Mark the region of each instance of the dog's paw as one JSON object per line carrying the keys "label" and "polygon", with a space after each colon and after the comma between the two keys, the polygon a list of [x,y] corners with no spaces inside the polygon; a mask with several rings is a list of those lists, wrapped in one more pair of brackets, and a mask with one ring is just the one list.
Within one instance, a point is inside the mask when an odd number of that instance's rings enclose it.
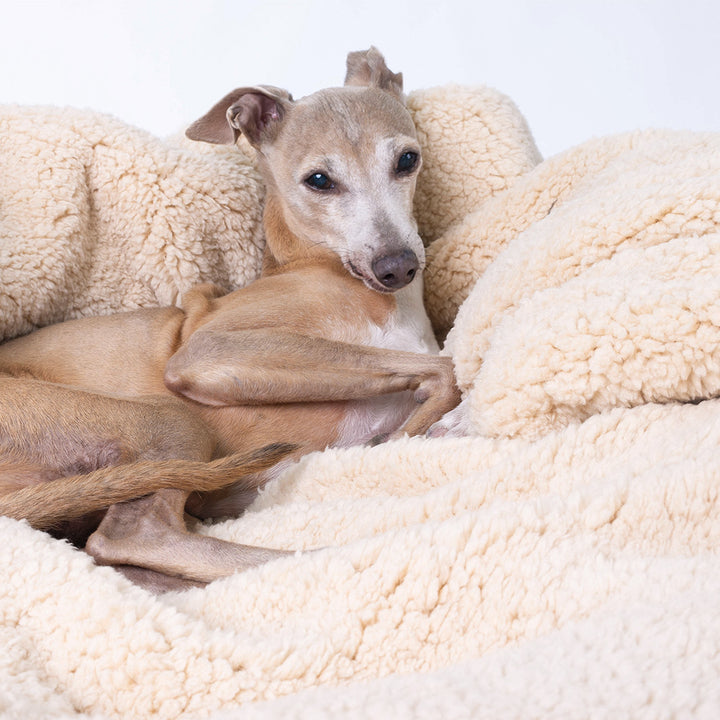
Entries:
{"label": "dog's paw", "polygon": [[431,426],[426,433],[426,437],[430,438],[449,437],[464,437],[472,434],[469,418],[469,411],[466,398],[452,410],[447,413],[438,421]]}

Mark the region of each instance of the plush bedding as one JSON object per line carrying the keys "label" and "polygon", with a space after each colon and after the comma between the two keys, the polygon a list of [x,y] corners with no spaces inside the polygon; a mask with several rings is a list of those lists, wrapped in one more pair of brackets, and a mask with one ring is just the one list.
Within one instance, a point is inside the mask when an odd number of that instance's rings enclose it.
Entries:
{"label": "plush bedding", "polygon": [[[67,545],[6,517],[0,523],[0,713],[17,718],[418,718],[717,717],[720,712],[720,399],[720,135],[652,130],[594,140],[542,161],[524,119],[509,99],[487,88],[443,87],[409,95],[425,156],[415,205],[421,232],[429,244],[425,294],[431,318],[454,360],[464,399],[454,421],[468,436],[406,439],[371,448],[326,451],[308,456],[267,487],[243,518],[201,527],[201,531],[234,541],[318,552],[297,554],[196,590],[154,597]],[[230,289],[252,280],[260,261],[262,189],[249,152],[156,139],[110,118],[70,110],[8,107],[0,113],[0,329],[4,338],[67,317],[176,301],[190,284],[211,278]]]}

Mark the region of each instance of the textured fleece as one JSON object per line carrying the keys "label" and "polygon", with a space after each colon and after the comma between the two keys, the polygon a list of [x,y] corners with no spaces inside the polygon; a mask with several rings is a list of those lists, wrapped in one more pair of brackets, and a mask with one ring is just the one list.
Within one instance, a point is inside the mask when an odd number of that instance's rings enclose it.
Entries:
{"label": "textured fleece", "polygon": [[249,157],[235,149],[185,141],[162,141],[108,116],[65,108],[0,106],[0,339],[26,333],[33,328],[73,317],[176,303],[181,293],[199,282],[212,280],[230,290],[255,278],[265,244],[261,224],[263,188]]}
{"label": "textured fleece", "polygon": [[[235,541],[305,551],[187,593],[153,597],[82,553],[22,523],[0,517],[0,715],[13,718],[298,718],[499,719],[541,717],[717,718],[720,714],[720,489],[719,310],[720,136],[647,131],[593,141],[541,162],[524,118],[507,98],[491,90],[450,87],[412,93],[409,100],[425,151],[417,204],[418,224],[429,242],[426,302],[455,362],[471,437],[402,440],[373,447],[310,454],[270,484],[242,518],[200,527],[200,532]],[[17,299],[1,311],[7,335],[57,317],[167,301],[206,272],[229,287],[247,282],[257,269],[261,191],[247,155],[154,140],[113,120],[83,113],[12,109],[3,117],[26,136],[29,150],[1,135],[2,162],[12,166],[15,180],[0,195],[2,297]],[[62,133],[23,122],[23,116],[76,118]],[[72,179],[52,187],[54,171],[38,161],[44,143],[49,157]],[[195,187],[181,203],[156,180],[161,174],[173,188]],[[76,287],[61,267],[98,280]],[[54,264],[75,250],[86,264]],[[93,164],[111,155],[103,183]],[[148,159],[152,172],[119,171]],[[175,174],[157,170],[168,156]],[[35,233],[5,232],[13,223]],[[120,149],[134,137],[134,155]],[[223,203],[210,192],[226,187]]]}

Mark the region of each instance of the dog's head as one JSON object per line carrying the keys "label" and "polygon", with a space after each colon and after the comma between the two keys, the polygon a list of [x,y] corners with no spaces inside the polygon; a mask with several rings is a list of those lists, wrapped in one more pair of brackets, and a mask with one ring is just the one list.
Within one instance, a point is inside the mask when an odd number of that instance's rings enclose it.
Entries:
{"label": "dog's head", "polygon": [[[242,133],[257,151],[260,167],[268,188],[268,201],[293,235],[307,247],[323,246],[337,254],[348,271],[376,291],[392,292],[409,284],[424,265],[424,250],[411,209],[421,155],[412,119],[404,104],[401,75],[390,72],[376,48],[348,55],[345,87],[322,90],[295,102],[288,92],[268,86],[239,88],[226,96],[186,131],[189,138],[216,143],[234,143]],[[282,262],[283,248],[271,247],[273,254]]]}

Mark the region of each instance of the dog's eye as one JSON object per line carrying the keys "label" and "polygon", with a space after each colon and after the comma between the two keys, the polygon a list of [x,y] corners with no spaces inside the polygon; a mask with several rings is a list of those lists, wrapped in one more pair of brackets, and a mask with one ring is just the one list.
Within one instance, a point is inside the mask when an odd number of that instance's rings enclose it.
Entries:
{"label": "dog's eye", "polygon": [[305,179],[305,183],[312,188],[318,190],[332,190],[335,186],[328,176],[320,172],[315,172]]}
{"label": "dog's eye", "polygon": [[416,167],[419,157],[417,153],[412,151],[406,151],[399,157],[396,168],[396,174],[404,174],[409,173]]}

